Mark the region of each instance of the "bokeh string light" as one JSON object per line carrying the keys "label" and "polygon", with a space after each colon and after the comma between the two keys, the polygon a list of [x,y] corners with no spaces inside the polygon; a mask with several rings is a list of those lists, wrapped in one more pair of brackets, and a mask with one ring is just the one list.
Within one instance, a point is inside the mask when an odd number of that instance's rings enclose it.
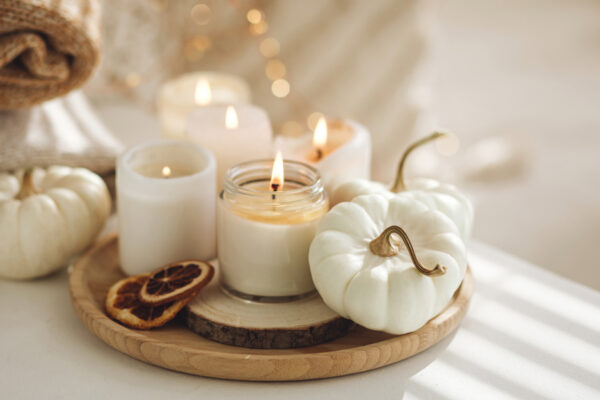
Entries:
{"label": "bokeh string light", "polygon": [[211,18],[212,11],[208,5],[203,3],[199,3],[192,7],[191,13],[191,17],[193,21],[199,25],[205,25],[209,23]]}
{"label": "bokeh string light", "polygon": [[[310,102],[295,89],[289,78],[289,69],[282,57],[282,44],[269,30],[269,22],[261,1],[257,0],[249,1],[230,0],[227,4],[235,10],[241,23],[230,25],[220,30],[207,32],[207,27],[214,27],[219,14],[210,1],[199,1],[194,3],[187,12],[188,24],[183,31],[183,38],[178,46],[171,46],[163,56],[143,70],[131,71],[124,74],[109,69],[106,73],[109,83],[96,88],[99,92],[114,91],[121,92],[138,103],[151,107],[135,90],[144,84],[178,71],[183,72],[188,69],[190,64],[199,62],[209,52],[219,52],[224,55],[228,50],[224,43],[231,41],[238,41],[241,36],[251,37],[255,42],[259,53],[265,61],[263,70],[270,92],[277,101],[284,101],[290,114],[301,120],[291,119],[283,122],[276,130],[287,135],[297,135],[303,133],[308,129],[314,129],[319,112],[315,112]],[[167,12],[170,6],[177,7],[171,0],[153,0],[150,9],[160,15],[172,15]],[[175,13],[174,17],[164,21],[166,26],[174,22],[175,17],[180,18],[180,14]],[[202,29],[201,34],[194,25]]]}
{"label": "bokeh string light", "polygon": [[279,98],[283,98],[287,96],[290,92],[290,85],[288,81],[284,79],[278,79],[274,81],[273,80],[271,87],[271,88],[273,95]]}
{"label": "bokeh string light", "polygon": [[265,57],[269,58],[274,57],[278,55],[280,50],[280,44],[274,37],[269,37],[261,41],[259,49],[260,49],[261,54]]}
{"label": "bokeh string light", "polygon": [[271,81],[271,91],[272,95],[279,99],[287,99],[291,107],[297,115],[309,115],[306,119],[306,126],[295,120],[288,120],[282,123],[277,130],[284,135],[295,136],[304,133],[307,127],[311,130],[315,127],[318,118],[314,119],[314,115],[322,116],[323,114],[319,112],[310,112],[312,108],[309,102],[304,97],[300,96],[297,90],[293,90],[288,74],[288,69],[285,63],[280,56],[281,52],[281,43],[271,34],[267,35],[269,24],[267,20],[265,11],[259,7],[259,2],[255,2],[254,6],[246,12],[246,18],[249,24],[249,33],[253,36],[257,37],[259,53],[265,58],[265,63],[264,72],[267,79]]}
{"label": "bokeh string light", "polygon": [[[291,88],[290,84],[286,77],[287,68],[282,60],[272,58],[279,54],[280,50],[280,44],[278,40],[271,36],[264,38],[260,38],[258,43],[259,51],[267,60],[265,66],[265,75],[271,82],[271,90],[273,95],[278,98],[284,98],[289,95]],[[249,22],[249,31],[251,35],[260,36],[267,33],[268,27],[264,11],[258,8],[252,8],[246,12],[247,21]]]}

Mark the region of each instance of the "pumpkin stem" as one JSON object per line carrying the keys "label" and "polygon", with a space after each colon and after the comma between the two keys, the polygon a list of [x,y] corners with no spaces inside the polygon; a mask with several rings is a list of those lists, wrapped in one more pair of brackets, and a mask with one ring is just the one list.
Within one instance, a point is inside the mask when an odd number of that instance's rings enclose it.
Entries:
{"label": "pumpkin stem", "polygon": [[413,143],[406,149],[401,158],[398,167],[395,179],[391,189],[392,192],[397,193],[406,189],[404,178],[404,166],[408,157],[414,150],[427,143],[440,138],[447,136],[446,133],[436,131],[429,135],[420,139]]}
{"label": "pumpkin stem", "polygon": [[396,225],[393,225],[388,227],[375,239],[370,242],[369,247],[373,254],[383,257],[388,257],[397,255],[399,250],[397,246],[397,242],[392,239],[392,234],[396,234],[400,236],[406,247],[410,255],[412,261],[417,270],[423,274],[429,276],[445,274],[446,270],[446,267],[438,264],[432,269],[428,269],[421,264],[416,255],[411,242],[406,232],[400,227]]}
{"label": "pumpkin stem", "polygon": [[21,186],[19,191],[14,198],[21,200],[26,198],[39,192],[35,187],[33,183],[33,168],[27,168],[24,172],[22,179]]}

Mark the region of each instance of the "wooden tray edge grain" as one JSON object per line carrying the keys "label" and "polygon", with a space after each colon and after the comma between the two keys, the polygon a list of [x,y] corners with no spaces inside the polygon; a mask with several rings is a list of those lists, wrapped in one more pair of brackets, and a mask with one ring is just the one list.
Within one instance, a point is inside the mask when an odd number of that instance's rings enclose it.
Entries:
{"label": "wooden tray edge grain", "polygon": [[[197,336],[197,341],[204,341],[204,348],[195,348],[181,343],[174,331],[173,340],[156,338],[153,331],[137,331],[124,327],[107,317],[86,282],[86,269],[92,268],[106,250],[117,245],[117,235],[114,234],[100,241],[83,255],[76,263],[69,279],[71,301],[79,317],[91,332],[110,346],[125,354],[144,362],[169,369],[196,375],[227,379],[255,381],[285,381],[317,379],[347,375],[374,369],[400,361],[416,354],[432,346],[456,329],[466,314],[474,286],[472,271],[468,268],[463,281],[450,304],[439,314],[417,331],[400,336],[382,335],[381,339],[370,343],[360,344],[361,338],[373,332],[359,326],[345,337],[319,346],[289,350],[260,350],[226,346]],[[336,346],[336,342],[348,342],[351,344]],[[187,329],[183,326],[175,329]],[[118,264],[118,260],[110,261]],[[326,350],[331,347],[337,349]]]}

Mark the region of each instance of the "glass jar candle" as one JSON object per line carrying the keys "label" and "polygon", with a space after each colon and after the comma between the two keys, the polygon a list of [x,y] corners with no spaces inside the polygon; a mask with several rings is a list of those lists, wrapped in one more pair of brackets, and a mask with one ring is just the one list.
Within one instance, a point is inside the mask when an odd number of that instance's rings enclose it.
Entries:
{"label": "glass jar candle", "polygon": [[272,182],[273,160],[261,160],[239,164],[229,169],[224,177],[224,188],[219,197],[217,208],[217,244],[222,286],[238,296],[256,298],[291,299],[311,293],[315,290],[311,276],[308,261],[308,251],[319,221],[328,209],[328,203],[319,174],[316,169],[304,163],[295,161],[283,161],[284,180],[274,188]]}

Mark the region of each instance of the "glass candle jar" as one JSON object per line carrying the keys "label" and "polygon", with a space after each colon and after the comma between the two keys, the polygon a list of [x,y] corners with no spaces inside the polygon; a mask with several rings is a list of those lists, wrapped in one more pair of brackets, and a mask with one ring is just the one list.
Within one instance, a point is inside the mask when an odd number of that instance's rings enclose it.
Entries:
{"label": "glass candle jar", "polygon": [[308,261],[308,251],[319,221],[328,209],[328,203],[319,174],[312,166],[296,161],[283,161],[283,168],[285,176],[283,185],[275,192],[270,185],[273,164],[273,160],[261,160],[239,164],[229,169],[224,177],[224,188],[219,197],[217,208],[217,243],[222,285],[231,292],[243,297],[292,298],[308,294],[315,290],[311,276]]}

